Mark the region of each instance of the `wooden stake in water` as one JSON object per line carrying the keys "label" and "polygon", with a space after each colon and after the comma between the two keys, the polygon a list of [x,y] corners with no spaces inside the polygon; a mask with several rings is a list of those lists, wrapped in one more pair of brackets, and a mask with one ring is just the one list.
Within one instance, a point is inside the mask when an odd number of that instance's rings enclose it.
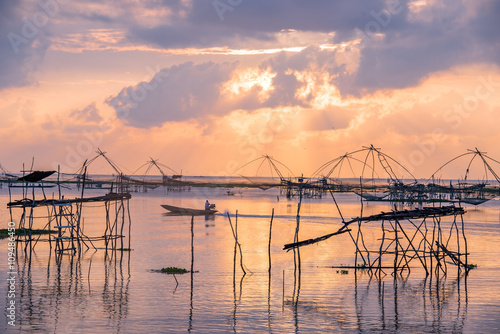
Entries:
{"label": "wooden stake in water", "polygon": [[194,214],[191,219],[191,274],[193,273],[194,267]]}
{"label": "wooden stake in water", "polygon": [[270,222],[269,237],[268,249],[269,267],[268,272],[271,273],[271,244],[272,230],[272,226],[274,214],[274,207],[272,210],[272,214]]}
{"label": "wooden stake in water", "polygon": [[285,287],[285,270],[283,270],[283,274],[282,289],[282,311],[284,308],[284,303]]}
{"label": "wooden stake in water", "polygon": [[240,255],[240,266],[245,276],[246,274],[246,272],[243,265],[243,259],[241,245],[238,241],[237,230],[237,212],[236,215],[236,232],[235,229],[233,227],[229,213],[227,213],[227,215],[234,238],[235,238],[235,241],[239,249]]}

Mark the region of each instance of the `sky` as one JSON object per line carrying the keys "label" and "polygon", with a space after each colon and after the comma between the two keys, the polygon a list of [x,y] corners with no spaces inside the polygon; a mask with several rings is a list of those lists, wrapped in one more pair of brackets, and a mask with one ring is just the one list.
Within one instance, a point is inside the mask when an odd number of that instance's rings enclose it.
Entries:
{"label": "sky", "polygon": [[[337,1],[327,0],[119,0],[27,0],[13,1],[1,0],[0,6],[0,164],[9,171],[17,172],[34,161],[34,168],[74,172],[100,148],[128,174],[152,158],[176,171],[188,175],[255,175],[270,172],[260,167],[259,156],[268,155],[289,168],[283,175],[311,175],[323,164],[345,154],[372,145],[399,162],[417,178],[427,178],[448,160],[475,148],[500,161],[500,22],[500,2],[492,0]],[[468,163],[458,161],[447,177],[462,177]]]}

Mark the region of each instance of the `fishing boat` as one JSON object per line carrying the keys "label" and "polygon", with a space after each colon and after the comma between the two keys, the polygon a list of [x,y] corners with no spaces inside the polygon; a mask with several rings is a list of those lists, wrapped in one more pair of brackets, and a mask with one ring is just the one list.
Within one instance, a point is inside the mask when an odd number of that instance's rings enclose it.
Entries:
{"label": "fishing boat", "polygon": [[380,201],[387,197],[390,194],[384,193],[366,193],[356,192],[357,191],[353,192],[367,201]]}
{"label": "fishing boat", "polygon": [[475,205],[479,205],[491,199],[492,198],[464,198],[460,201],[469,204]]}
{"label": "fishing boat", "polygon": [[168,205],[161,205],[163,208],[169,211],[174,214],[183,215],[210,215],[214,214],[219,211],[213,209],[204,210],[202,209],[196,209],[179,207]]}

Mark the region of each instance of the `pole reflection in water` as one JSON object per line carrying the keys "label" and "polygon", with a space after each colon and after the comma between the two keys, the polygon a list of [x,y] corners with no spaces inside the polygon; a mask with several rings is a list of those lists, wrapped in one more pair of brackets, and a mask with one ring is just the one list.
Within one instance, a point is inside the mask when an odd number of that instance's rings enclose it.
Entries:
{"label": "pole reflection in water", "polygon": [[[109,252],[105,252],[105,259],[104,263],[105,273],[104,280],[105,280],[102,294],[103,302],[103,307],[106,313],[109,314],[109,319],[117,319],[113,323],[117,328],[121,328],[122,320],[128,316],[128,292],[130,281],[130,275],[125,276],[123,270],[123,252],[120,252],[120,259],[117,258],[117,251],[112,250],[110,256],[106,262],[106,258]],[[131,253],[127,252],[128,256]]]}
{"label": "pole reflection in water", "polygon": [[296,259],[294,269],[294,293],[292,303],[293,307],[294,321],[294,325],[295,333],[299,333],[299,313],[298,309],[299,299],[301,284],[301,267],[300,254],[300,250],[298,247],[294,252],[294,260],[296,256]]}
{"label": "pole reflection in water", "polygon": [[[361,333],[370,332],[386,332],[391,333],[398,332],[433,333],[447,332],[460,333],[464,331],[467,318],[468,301],[467,292],[467,274],[462,274],[453,279],[445,276],[415,280],[400,277],[381,279],[374,276],[363,275],[359,278],[354,278],[355,282],[353,291],[348,287],[340,294],[331,296],[338,299],[329,303],[317,298],[311,293],[304,294],[296,303],[287,303],[291,308],[291,322],[296,333],[303,333],[317,328],[309,323],[313,318],[315,323],[320,324],[322,331],[330,331],[335,332],[344,330]],[[302,324],[305,320],[306,325]]]}
{"label": "pole reflection in water", "polygon": [[[96,253],[78,252],[74,254],[56,254],[55,262],[51,251],[47,257],[38,258],[36,252],[32,251],[24,256],[20,255],[17,259],[18,276],[19,280],[18,305],[18,326],[20,330],[37,331],[52,333],[67,333],[81,330],[86,322],[92,321],[92,317],[96,314],[104,314],[108,320],[107,327],[109,332],[118,332],[122,331],[123,319],[127,319],[128,313],[130,274],[127,274],[129,261],[130,253],[119,252],[119,259],[116,252],[107,251],[101,255],[103,260],[101,265],[91,264],[92,258]],[[41,267],[46,260],[46,270],[37,272],[31,269],[32,266]],[[96,281],[92,282],[92,271],[95,272]]]}
{"label": "pole reflection in water", "polygon": [[193,278],[194,270],[194,216],[192,216],[191,219],[191,258],[190,279],[190,302],[189,317],[189,321],[188,332],[190,333],[192,329],[193,311],[193,292],[194,282]]}
{"label": "pole reflection in water", "polygon": [[[355,284],[354,299],[357,320],[357,328],[358,332],[373,331],[405,331],[412,330],[418,332],[462,332],[467,314],[467,274],[461,273],[453,280],[444,276],[427,277],[420,281],[415,280],[410,281],[408,277],[395,276],[391,283],[375,277],[377,283],[374,289],[373,284],[373,276],[369,278],[366,284],[358,282]],[[378,308],[372,302],[376,296]],[[465,298],[465,304],[463,300],[463,294]]]}

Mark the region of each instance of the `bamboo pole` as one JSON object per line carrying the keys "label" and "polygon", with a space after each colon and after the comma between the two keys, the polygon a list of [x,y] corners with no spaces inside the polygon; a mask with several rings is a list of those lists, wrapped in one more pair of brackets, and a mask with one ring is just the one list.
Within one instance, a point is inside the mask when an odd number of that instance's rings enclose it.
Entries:
{"label": "bamboo pole", "polygon": [[191,218],[191,275],[193,274],[194,266],[194,214]]}
{"label": "bamboo pole", "polygon": [[233,235],[234,239],[235,237],[235,242],[239,249],[240,255],[240,265],[242,270],[244,274],[245,277],[246,273],[246,272],[243,265],[243,257],[242,252],[241,245],[238,240],[237,231],[237,211],[236,213],[235,228],[233,228],[233,227],[229,213],[228,211],[227,215],[231,228]]}
{"label": "bamboo pole", "polygon": [[106,251],[108,248],[108,241],[109,243],[108,236],[108,230],[110,230],[110,224],[109,213],[110,205],[109,201],[107,201],[103,204],[105,204],[106,218],[106,226],[104,234],[105,244]]}
{"label": "bamboo pole", "polygon": [[274,213],[274,207],[272,210],[272,214],[270,222],[269,233],[268,251],[269,266],[268,271],[270,275],[271,272],[271,266],[272,268],[271,261],[271,244],[272,232],[272,228]]}
{"label": "bamboo pole", "polygon": [[382,253],[382,251],[384,242],[385,242],[385,232],[384,225],[384,221],[383,219],[381,223],[382,233],[382,238],[379,250],[378,267],[376,272],[378,271],[380,278],[382,263],[381,265],[383,251]]}
{"label": "bamboo pole", "polygon": [[[355,242],[356,251],[355,258],[355,262],[354,266],[357,267],[358,258],[358,254],[362,254],[361,253],[358,246],[359,236],[360,231],[361,227],[361,222],[358,222],[358,229]],[[363,198],[364,197],[360,196],[360,217],[364,216],[363,215]],[[360,177],[360,194],[363,194],[363,188],[361,175]],[[355,272],[356,274],[356,269]]]}
{"label": "bamboo pole", "polygon": [[[419,255],[412,242],[413,238],[410,240],[407,235],[400,223],[396,219],[397,224],[401,229],[401,231],[409,243],[409,247],[411,247],[420,261],[426,272],[426,276],[428,273],[427,269],[423,261]],[[409,270],[409,265],[408,268]]]}
{"label": "bamboo pole", "polygon": [[192,328],[193,308],[193,301],[194,279],[194,216],[192,216],[191,223],[191,260],[190,281],[190,304],[189,319],[189,323],[188,332],[190,332]]}
{"label": "bamboo pole", "polygon": [[129,201],[127,198],[127,210],[129,223],[128,230],[128,249],[131,250],[131,217],[130,212]]}
{"label": "bamboo pole", "polygon": [[122,197],[121,201],[121,205],[122,217],[121,223],[120,238],[121,250],[123,253],[123,246],[124,242],[123,237],[124,239],[123,233],[125,222],[125,207],[124,200]]}
{"label": "bamboo pole", "polygon": [[[395,241],[394,260],[394,264],[393,273],[395,279],[396,277],[396,272],[398,265],[397,266],[398,252],[399,241],[398,238],[398,229],[397,224],[394,225],[395,237]],[[397,220],[396,221],[397,223]]]}
{"label": "bamboo pole", "polygon": [[465,259],[466,270],[467,272],[469,268],[468,263],[468,255],[467,244],[467,240],[465,234],[465,230],[464,226],[463,215],[460,215],[461,219],[461,226],[462,234],[464,241]]}

